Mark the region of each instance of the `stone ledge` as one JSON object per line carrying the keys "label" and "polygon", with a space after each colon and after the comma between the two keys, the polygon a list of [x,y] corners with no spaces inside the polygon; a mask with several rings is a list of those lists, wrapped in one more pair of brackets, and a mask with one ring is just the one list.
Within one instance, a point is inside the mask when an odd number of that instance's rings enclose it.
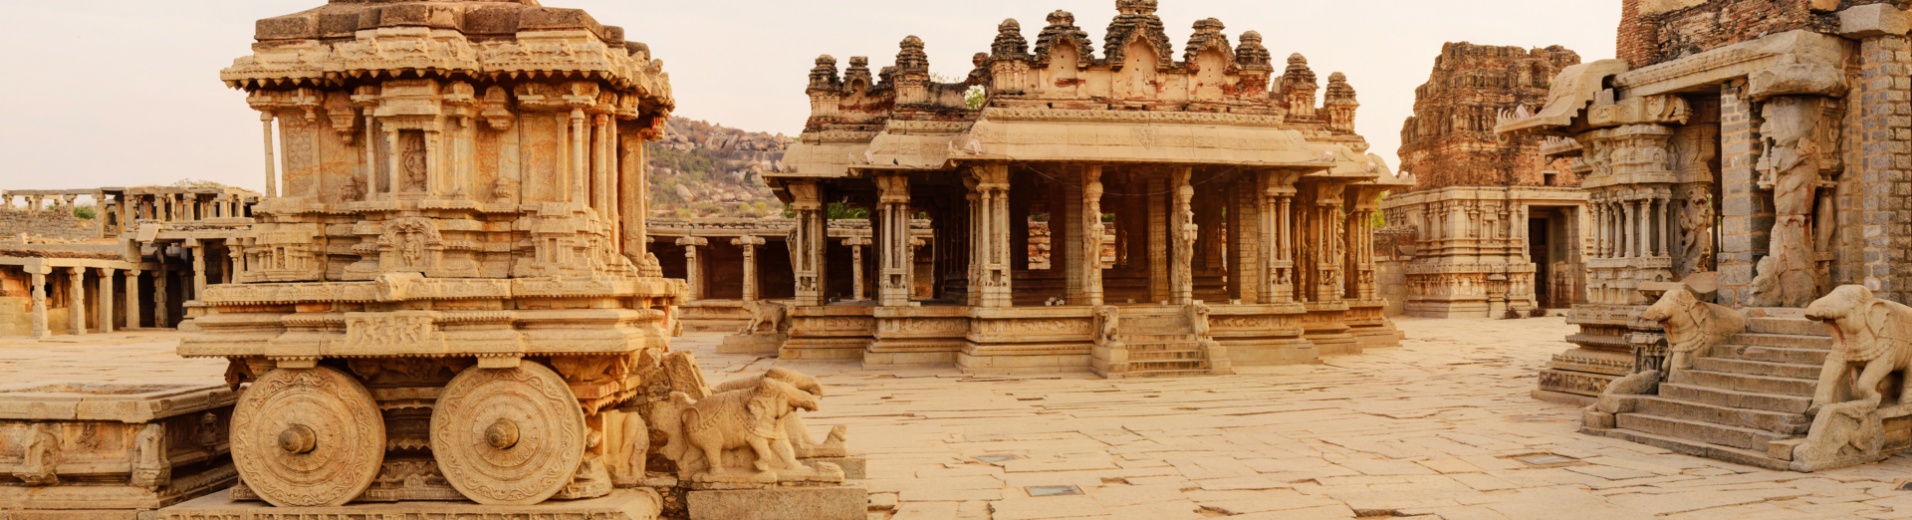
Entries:
{"label": "stone ledge", "polygon": [[833,487],[783,487],[767,489],[721,490],[690,491],[687,499],[690,515],[693,520],[866,520],[868,516],[868,492],[858,484]]}
{"label": "stone ledge", "polygon": [[466,502],[421,502],[369,503],[332,507],[275,507],[263,502],[236,502],[230,498],[230,493],[216,493],[164,509],[143,517],[147,520],[195,520],[213,518],[224,520],[279,520],[289,518],[482,518],[488,520],[656,520],[660,511],[661,498],[650,489],[620,489],[605,497],[573,501],[552,501],[530,506],[489,506]]}

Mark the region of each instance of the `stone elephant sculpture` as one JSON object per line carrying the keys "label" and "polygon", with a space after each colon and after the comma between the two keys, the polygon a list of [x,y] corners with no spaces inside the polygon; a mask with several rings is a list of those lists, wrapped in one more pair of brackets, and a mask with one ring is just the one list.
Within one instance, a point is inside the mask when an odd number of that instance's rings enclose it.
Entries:
{"label": "stone elephant sculpture", "polygon": [[[1876,408],[1883,400],[1878,387],[1892,372],[1905,372],[1912,367],[1912,307],[1878,299],[1864,286],[1843,286],[1807,307],[1806,318],[1826,324],[1833,332],[1835,344],[1822,369],[1816,393],[1807,414],[1815,417],[1822,409],[1848,400],[1840,399],[1842,389],[1851,389],[1850,401],[1864,402],[1866,408]],[[1912,385],[1905,385],[1898,402],[1912,402]]]}
{"label": "stone elephant sculpture", "polygon": [[1747,320],[1744,315],[1728,307],[1700,301],[1696,295],[1688,289],[1683,287],[1668,291],[1642,314],[1641,319],[1658,323],[1665,329],[1669,353],[1665,370],[1670,374],[1676,374],[1691,368],[1695,359],[1707,355],[1710,349],[1724,342],[1732,336],[1744,332]]}
{"label": "stone elephant sculpture", "polygon": [[[833,428],[824,442],[816,441],[800,415],[792,414],[784,419],[786,435],[782,436],[773,447],[780,453],[793,452],[798,458],[827,457],[847,457],[846,429],[840,425]],[[753,388],[766,379],[787,383],[819,399],[824,396],[823,387],[814,377],[786,368],[771,368],[762,375],[728,381],[717,386],[714,391],[718,393]]]}
{"label": "stone elephant sculpture", "polygon": [[768,476],[763,480],[776,481],[772,468],[803,468],[789,453],[779,453],[772,446],[784,433],[784,420],[798,410],[815,411],[818,407],[817,397],[786,382],[765,378],[753,386],[714,394],[702,400],[694,400],[684,392],[673,392],[669,401],[653,412],[654,419],[671,435],[663,454],[680,465],[680,470],[695,479],[712,480],[731,476],[731,469],[724,464],[724,451],[748,447],[752,467],[758,475]]}
{"label": "stone elephant sculpture", "polygon": [[785,331],[788,311],[787,307],[779,303],[764,301],[750,301],[744,303],[744,308],[751,314],[751,319],[738,334],[746,336],[756,334],[767,324],[771,332],[779,334]]}

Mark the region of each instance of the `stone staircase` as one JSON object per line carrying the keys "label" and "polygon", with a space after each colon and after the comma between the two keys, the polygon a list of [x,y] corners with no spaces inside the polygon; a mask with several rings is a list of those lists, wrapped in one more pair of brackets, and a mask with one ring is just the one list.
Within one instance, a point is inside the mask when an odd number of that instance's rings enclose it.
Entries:
{"label": "stone staircase", "polygon": [[1126,307],[1121,309],[1121,319],[1115,339],[1127,348],[1128,368],[1124,377],[1161,377],[1206,375],[1212,373],[1213,367],[1183,307]]}
{"label": "stone staircase", "polygon": [[1583,432],[1628,440],[1688,454],[1776,470],[1788,470],[1794,446],[1803,442],[1813,422],[1804,413],[1810,404],[1822,365],[1834,342],[1824,326],[1796,316],[1749,318],[1746,332],[1732,337],[1693,363],[1693,367],[1659,384],[1657,395],[1625,396],[1624,412],[1615,415],[1610,425],[1587,424]]}

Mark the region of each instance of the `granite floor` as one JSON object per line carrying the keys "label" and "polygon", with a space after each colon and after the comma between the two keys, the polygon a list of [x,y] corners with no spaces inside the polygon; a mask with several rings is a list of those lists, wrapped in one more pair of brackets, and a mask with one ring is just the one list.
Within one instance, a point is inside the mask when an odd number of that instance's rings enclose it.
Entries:
{"label": "granite floor", "polygon": [[[1533,376],[1571,330],[1560,317],[1512,321],[1400,319],[1405,346],[1328,359],[1321,365],[1241,369],[1237,376],[1109,381],[1078,374],[1025,377],[977,377],[946,368],[866,373],[853,364],[793,363],[784,365],[820,376],[829,389],[821,410],[807,419],[815,429],[848,424],[852,446],[868,456],[874,519],[990,519],[1107,518],[1164,520],[1227,517],[1243,520],[1338,518],[1542,519],[1727,518],[1736,520],[1823,518],[1912,518],[1912,491],[1896,491],[1895,479],[1912,477],[1912,457],[1818,474],[1774,472],[1675,454],[1660,449],[1576,433],[1579,409],[1532,400]],[[222,361],[184,360],[171,356],[177,333],[121,333],[44,341],[0,340],[0,381],[218,382],[225,367]],[[712,383],[771,366],[776,360],[714,354],[719,335],[701,334],[680,339],[676,347],[695,350]]]}

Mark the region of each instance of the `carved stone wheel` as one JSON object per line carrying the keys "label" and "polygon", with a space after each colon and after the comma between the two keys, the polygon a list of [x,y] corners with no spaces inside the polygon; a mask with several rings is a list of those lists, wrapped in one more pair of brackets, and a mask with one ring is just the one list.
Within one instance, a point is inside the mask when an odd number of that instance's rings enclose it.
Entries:
{"label": "carved stone wheel", "polygon": [[584,415],[576,398],[559,374],[544,366],[528,362],[511,369],[466,368],[443,389],[432,414],[430,439],[434,456],[446,480],[469,499],[486,505],[528,505],[543,502],[562,490],[572,479],[583,460],[587,432]]}
{"label": "carved stone wheel", "polygon": [[236,405],[231,421],[231,454],[241,478],[256,495],[275,506],[339,506],[360,497],[379,473],[386,449],[383,417],[371,393],[354,378],[335,369],[321,367],[309,369],[273,369],[251,384]]}

